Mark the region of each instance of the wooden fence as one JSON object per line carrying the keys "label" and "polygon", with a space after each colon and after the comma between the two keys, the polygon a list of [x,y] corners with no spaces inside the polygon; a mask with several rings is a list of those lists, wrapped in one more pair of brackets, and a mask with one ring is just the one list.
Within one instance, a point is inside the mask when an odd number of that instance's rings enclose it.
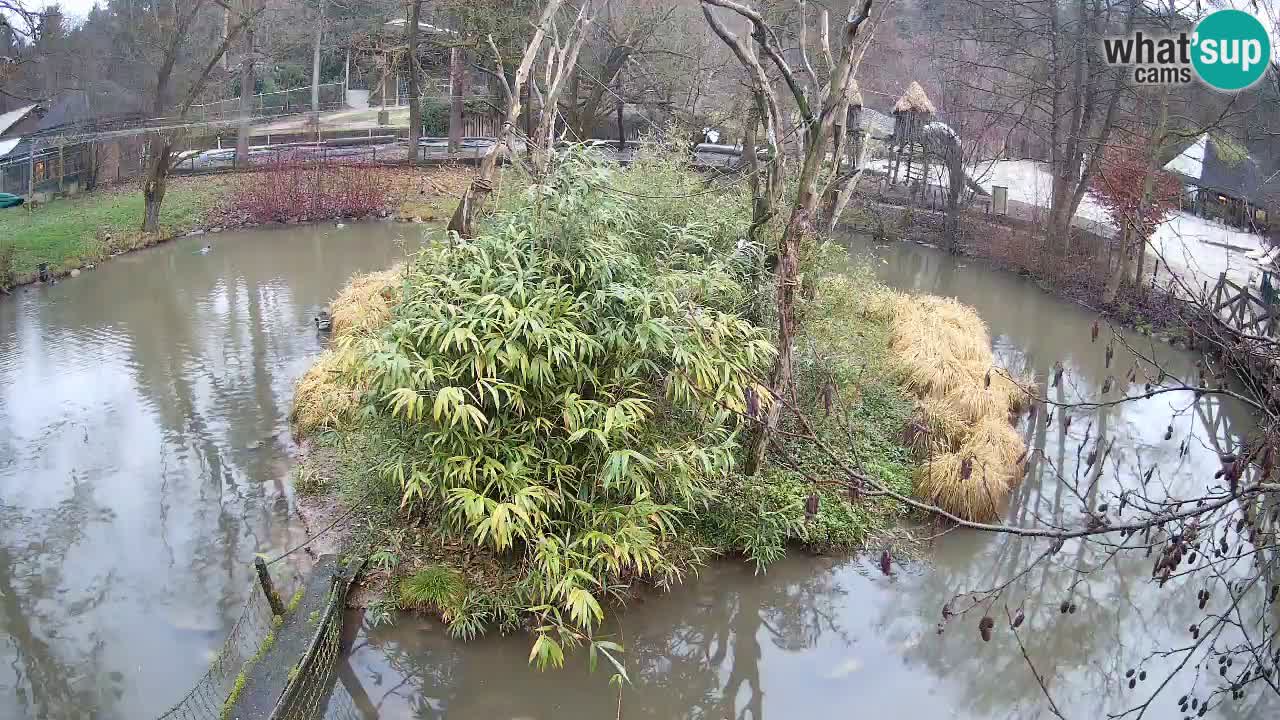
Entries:
{"label": "wooden fence", "polygon": [[1224,271],[1220,276],[1213,290],[1208,296],[1212,313],[1232,328],[1248,335],[1270,336],[1274,334],[1277,324],[1277,316],[1274,308],[1275,298],[1265,298],[1251,288],[1240,285],[1228,279]]}

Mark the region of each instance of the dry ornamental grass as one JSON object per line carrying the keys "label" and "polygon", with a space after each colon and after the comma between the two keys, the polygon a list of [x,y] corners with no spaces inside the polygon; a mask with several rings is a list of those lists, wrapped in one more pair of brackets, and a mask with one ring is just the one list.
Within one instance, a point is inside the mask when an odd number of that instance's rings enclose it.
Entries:
{"label": "dry ornamental grass", "polygon": [[917,472],[916,491],[923,498],[962,518],[977,521],[996,519],[1007,496],[1021,476],[1019,461],[1025,447],[1021,437],[1009,422],[1010,414],[1023,409],[1028,394],[995,365],[986,326],[974,310],[952,299],[890,293],[875,301],[872,312],[893,312],[890,349],[902,368],[905,384],[920,401],[920,418],[908,433],[908,443],[927,458]]}
{"label": "dry ornamental grass", "polygon": [[353,416],[368,389],[356,371],[354,341],[375,334],[390,321],[393,307],[399,298],[405,266],[398,264],[387,270],[355,276],[331,303],[332,347],[324,352],[297,383],[291,418],[298,430],[305,434],[324,428],[336,428]]}

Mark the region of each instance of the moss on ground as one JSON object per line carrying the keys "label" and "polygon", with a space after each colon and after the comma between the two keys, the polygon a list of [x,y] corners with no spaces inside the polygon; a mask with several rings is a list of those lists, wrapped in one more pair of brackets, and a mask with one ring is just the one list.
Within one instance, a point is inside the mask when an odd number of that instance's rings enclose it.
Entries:
{"label": "moss on ground", "polygon": [[[236,677],[231,691],[223,704],[220,716],[223,720],[230,720],[232,711],[246,687],[249,675],[253,667],[273,646],[276,640],[276,633],[273,628],[264,638],[255,654],[244,663],[240,672]],[[273,625],[277,628],[282,620],[281,616],[273,616]]]}

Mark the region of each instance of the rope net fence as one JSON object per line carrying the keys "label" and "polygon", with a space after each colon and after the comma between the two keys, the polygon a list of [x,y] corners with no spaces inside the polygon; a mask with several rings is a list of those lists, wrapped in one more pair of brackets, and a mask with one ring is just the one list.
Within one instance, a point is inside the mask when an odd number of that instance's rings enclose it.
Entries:
{"label": "rope net fence", "polygon": [[274,629],[275,621],[270,605],[256,582],[251,582],[240,614],[207,671],[184,697],[157,718],[160,720],[221,720],[224,715],[224,706],[246,666],[259,653],[264,641]]}
{"label": "rope net fence", "polygon": [[[253,676],[255,666],[280,639],[278,635],[285,629],[285,617],[304,612],[304,608],[286,607],[283,615],[274,615],[271,602],[259,581],[250,581],[246,589],[246,598],[228,634],[214,656],[207,671],[181,699],[155,720],[319,720],[323,718],[368,720],[368,714],[358,710],[349,692],[338,679],[340,662],[344,662],[342,643],[343,616],[351,575],[343,573],[334,576],[322,608],[297,621],[305,632],[310,632],[305,654],[293,658],[284,689],[274,710],[259,717],[234,717],[236,701]],[[302,596],[303,578],[296,576],[287,579],[273,578],[278,592],[286,586],[298,588],[298,597]],[[286,593],[282,596],[287,603],[290,595]]]}
{"label": "rope net fence", "polygon": [[332,587],[324,610],[315,623],[316,633],[306,655],[302,659],[299,666],[306,670],[291,674],[290,682],[270,720],[316,720],[326,718],[337,683],[338,664],[342,656],[341,638],[342,624],[342,613],[345,602],[347,583],[338,577]]}

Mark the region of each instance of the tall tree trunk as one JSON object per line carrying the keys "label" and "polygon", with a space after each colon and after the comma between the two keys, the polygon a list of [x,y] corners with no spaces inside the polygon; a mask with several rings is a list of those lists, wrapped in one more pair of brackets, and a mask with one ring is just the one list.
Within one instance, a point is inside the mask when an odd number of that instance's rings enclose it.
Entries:
{"label": "tall tree trunk", "polygon": [[770,439],[778,426],[783,405],[781,398],[794,399],[794,347],[797,328],[796,303],[800,249],[805,238],[813,233],[813,223],[820,198],[816,185],[821,162],[825,154],[824,129],[816,128],[809,135],[811,142],[799,180],[799,191],[790,217],[778,244],[778,254],[775,272],[775,288],[778,318],[777,355],[770,379],[770,386],[779,399],[769,405],[764,422],[757,425],[752,436],[745,473],[755,475],[763,465]]}
{"label": "tall tree trunk", "polygon": [[157,136],[153,142],[154,146],[149,159],[143,187],[144,203],[143,233],[155,233],[159,231],[160,214],[167,187],[167,176],[174,140],[168,133]]}
{"label": "tall tree trunk", "polygon": [[1170,95],[1169,85],[1159,89],[1161,94],[1160,107],[1149,143],[1149,152],[1143,180],[1143,191],[1137,215],[1139,234],[1136,240],[1137,246],[1136,251],[1137,255],[1136,272],[1134,278],[1134,286],[1140,292],[1144,286],[1142,279],[1145,263],[1147,241],[1155,228],[1148,228],[1147,215],[1154,202],[1155,183],[1157,175],[1161,172],[1161,150],[1165,143],[1169,117]]}
{"label": "tall tree trunk", "polygon": [[618,73],[616,87],[617,103],[617,112],[618,148],[620,153],[625,152],[626,146],[626,136],[624,112],[623,90],[621,73]]}
{"label": "tall tree trunk", "polygon": [[[246,167],[249,162],[248,150],[253,107],[255,84],[255,40],[253,27],[250,25],[244,29],[244,56],[241,61],[240,76],[240,101],[235,158],[235,164]],[[243,6],[246,12],[250,11],[253,0],[245,0]]]}
{"label": "tall tree trunk", "polygon": [[[948,249],[953,253],[959,253],[963,248],[960,217],[961,207],[961,199],[965,189],[966,178],[962,159],[958,157],[946,157],[949,185],[946,197],[946,212],[944,224],[944,232],[947,239]],[[957,146],[956,152],[960,151]]]}
{"label": "tall tree trunk", "polygon": [[450,57],[450,101],[448,149],[450,153],[457,153],[461,147],[464,131],[464,96],[466,89],[465,57],[463,49],[459,47],[451,48]]}
{"label": "tall tree trunk", "polygon": [[421,111],[419,95],[419,70],[417,58],[420,14],[422,0],[410,0],[408,18],[406,25],[406,40],[408,59],[408,71],[409,121],[407,158],[410,163],[417,162],[419,155],[419,140],[421,133]]}
{"label": "tall tree trunk", "polygon": [[1053,167],[1052,186],[1049,210],[1045,222],[1045,233],[1055,254],[1064,255],[1070,251],[1071,216],[1070,211],[1070,188],[1073,181],[1062,167],[1062,160]]}
{"label": "tall tree trunk", "polygon": [[1114,304],[1118,296],[1119,290],[1127,276],[1132,264],[1134,233],[1129,221],[1126,220],[1120,234],[1116,262],[1109,269],[1107,279],[1103,289],[1102,300],[1103,305],[1108,306]]}
{"label": "tall tree trunk", "polygon": [[325,7],[324,0],[320,0],[318,7],[313,39],[311,90],[311,111],[316,114],[318,128],[318,115],[320,111],[320,79],[321,47],[323,35],[323,28]]}

